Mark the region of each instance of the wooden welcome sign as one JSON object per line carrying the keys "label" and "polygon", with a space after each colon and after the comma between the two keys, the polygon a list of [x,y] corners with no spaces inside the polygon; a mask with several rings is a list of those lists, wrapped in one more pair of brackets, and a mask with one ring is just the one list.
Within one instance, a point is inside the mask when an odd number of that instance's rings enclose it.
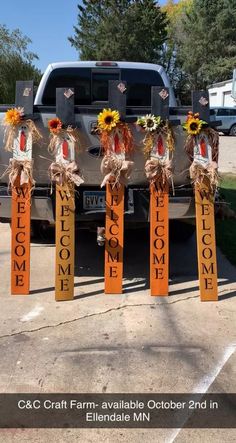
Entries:
{"label": "wooden welcome sign", "polygon": [[[12,203],[11,226],[11,293],[14,295],[28,295],[30,291],[30,239],[31,191],[31,182],[21,184],[21,170],[19,167],[19,172],[12,188]],[[18,125],[16,136],[13,143],[13,162],[32,162],[32,136],[27,127],[22,119],[22,124]],[[24,108],[24,118],[31,117],[33,113],[33,81],[18,81],[16,84],[16,107]]]}
{"label": "wooden welcome sign", "polygon": [[[216,249],[215,230],[214,207],[214,195],[209,187],[209,182],[206,178],[201,184],[195,184],[195,191],[196,222],[197,242],[198,268],[199,277],[200,293],[201,301],[218,301],[217,273],[217,264]],[[193,161],[201,165],[206,168],[212,163],[212,152],[208,137],[200,134],[195,137],[196,142],[194,148],[194,156]],[[208,93],[196,91],[192,93],[193,113],[199,113],[200,119],[208,123],[210,122],[209,99]]]}
{"label": "wooden welcome sign", "polygon": [[[74,244],[75,240],[74,235],[75,211],[74,188],[74,184],[66,182],[62,184],[56,183],[56,257],[55,280],[55,301],[61,301],[72,300],[74,297]],[[56,88],[56,114],[65,126],[74,125],[75,121],[74,112],[74,92],[73,88]],[[57,164],[66,166],[75,159],[75,151],[73,141],[67,139],[66,132],[65,137],[58,143],[56,155],[56,160]]]}
{"label": "wooden welcome sign", "polygon": [[[112,180],[106,184],[106,207],[105,230],[105,287],[104,292],[107,294],[118,294],[122,293],[123,267],[124,228],[124,185],[119,183],[114,186],[113,180]],[[109,81],[109,107],[118,111],[122,119],[124,119],[126,114],[126,83],[118,81]],[[125,153],[119,151],[118,143],[114,147],[114,153],[119,158],[125,159]]]}
{"label": "wooden welcome sign", "polygon": [[[169,186],[167,182],[163,185],[158,182],[152,182],[150,185],[150,290],[152,296],[168,296],[169,265],[169,217],[168,213],[169,199]],[[151,113],[156,116],[160,116],[162,120],[169,120],[169,95],[168,88],[152,87],[152,108]],[[162,136],[162,140],[157,140],[155,147],[150,154],[150,158],[161,162],[168,160],[169,152]]]}
{"label": "wooden welcome sign", "polygon": [[124,225],[124,185],[117,186],[113,187],[112,183],[106,183],[106,223],[105,262],[105,293],[112,294],[117,294],[122,293],[123,263]]}

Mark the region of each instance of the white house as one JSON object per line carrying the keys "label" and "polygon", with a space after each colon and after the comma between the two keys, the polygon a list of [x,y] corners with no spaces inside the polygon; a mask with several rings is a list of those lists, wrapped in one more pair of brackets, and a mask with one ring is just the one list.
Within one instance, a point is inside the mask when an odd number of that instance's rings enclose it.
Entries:
{"label": "white house", "polygon": [[236,107],[236,101],[232,96],[232,91],[233,79],[232,79],[224,81],[213,84],[208,87],[209,93],[210,108],[211,107]]}

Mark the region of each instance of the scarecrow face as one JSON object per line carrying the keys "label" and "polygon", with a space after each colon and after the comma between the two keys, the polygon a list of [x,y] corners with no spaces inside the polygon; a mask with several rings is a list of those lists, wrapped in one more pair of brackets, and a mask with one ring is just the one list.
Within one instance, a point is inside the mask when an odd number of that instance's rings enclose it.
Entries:
{"label": "scarecrow face", "polygon": [[157,135],[154,139],[154,141],[153,146],[150,157],[163,162],[168,160],[169,154],[169,150],[167,149],[165,137],[161,134],[157,134]]}
{"label": "scarecrow face", "polygon": [[125,153],[123,152],[122,141],[122,133],[121,129],[117,128],[114,131],[113,139],[112,148],[113,153],[117,155],[120,159],[125,159]]}
{"label": "scarecrow face", "polygon": [[23,122],[18,128],[16,138],[14,139],[13,146],[13,158],[20,160],[30,160],[32,157],[32,135],[29,130],[27,126]]}
{"label": "scarecrow face", "polygon": [[74,142],[72,138],[67,134],[60,140],[60,141],[57,146],[57,150],[56,159],[57,162],[68,163],[74,160],[75,159],[74,148]]}
{"label": "scarecrow face", "polygon": [[212,161],[212,154],[211,147],[209,143],[208,138],[205,134],[201,134],[196,137],[196,143],[194,147],[194,161],[201,164],[205,164],[205,165]]}

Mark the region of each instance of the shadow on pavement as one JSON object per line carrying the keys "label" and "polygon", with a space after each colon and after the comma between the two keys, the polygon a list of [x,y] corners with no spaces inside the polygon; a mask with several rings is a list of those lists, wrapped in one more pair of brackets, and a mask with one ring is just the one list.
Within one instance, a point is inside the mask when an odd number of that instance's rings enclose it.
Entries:
{"label": "shadow on pavement", "polygon": [[[124,241],[124,275],[123,294],[142,291],[149,288],[149,229],[138,229],[136,230],[126,230]],[[194,291],[198,292],[199,288],[197,284],[198,277],[197,270],[196,239],[195,234],[187,241],[180,241],[176,242],[170,241],[170,296],[174,296]],[[75,282],[75,288],[85,285],[87,286],[102,283],[104,278],[104,247],[97,246],[96,233],[85,230],[77,230],[75,240],[75,277],[92,277],[92,280],[86,280],[86,283],[80,282]],[[235,282],[234,269],[222,255],[218,250],[218,278],[225,280],[219,282],[219,287]],[[103,293],[103,289],[98,289],[87,293],[75,296],[75,299],[83,298],[97,295]],[[54,291],[54,287],[30,291],[32,294],[42,293],[50,291]],[[234,296],[235,292],[220,294],[219,300],[223,300]],[[186,288],[174,289],[172,291],[172,286],[178,283],[184,283],[188,283]],[[132,281],[127,283],[126,279]]]}

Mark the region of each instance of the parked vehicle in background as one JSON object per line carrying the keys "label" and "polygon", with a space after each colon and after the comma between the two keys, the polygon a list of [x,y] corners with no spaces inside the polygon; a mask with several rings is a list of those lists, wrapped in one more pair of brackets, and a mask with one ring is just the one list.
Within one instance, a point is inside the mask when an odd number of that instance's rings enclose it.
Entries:
{"label": "parked vehicle in background", "polygon": [[220,107],[218,108],[211,108],[215,115],[214,120],[219,120],[223,123],[219,126],[217,126],[217,131],[222,132],[226,135],[236,136],[236,107]]}

